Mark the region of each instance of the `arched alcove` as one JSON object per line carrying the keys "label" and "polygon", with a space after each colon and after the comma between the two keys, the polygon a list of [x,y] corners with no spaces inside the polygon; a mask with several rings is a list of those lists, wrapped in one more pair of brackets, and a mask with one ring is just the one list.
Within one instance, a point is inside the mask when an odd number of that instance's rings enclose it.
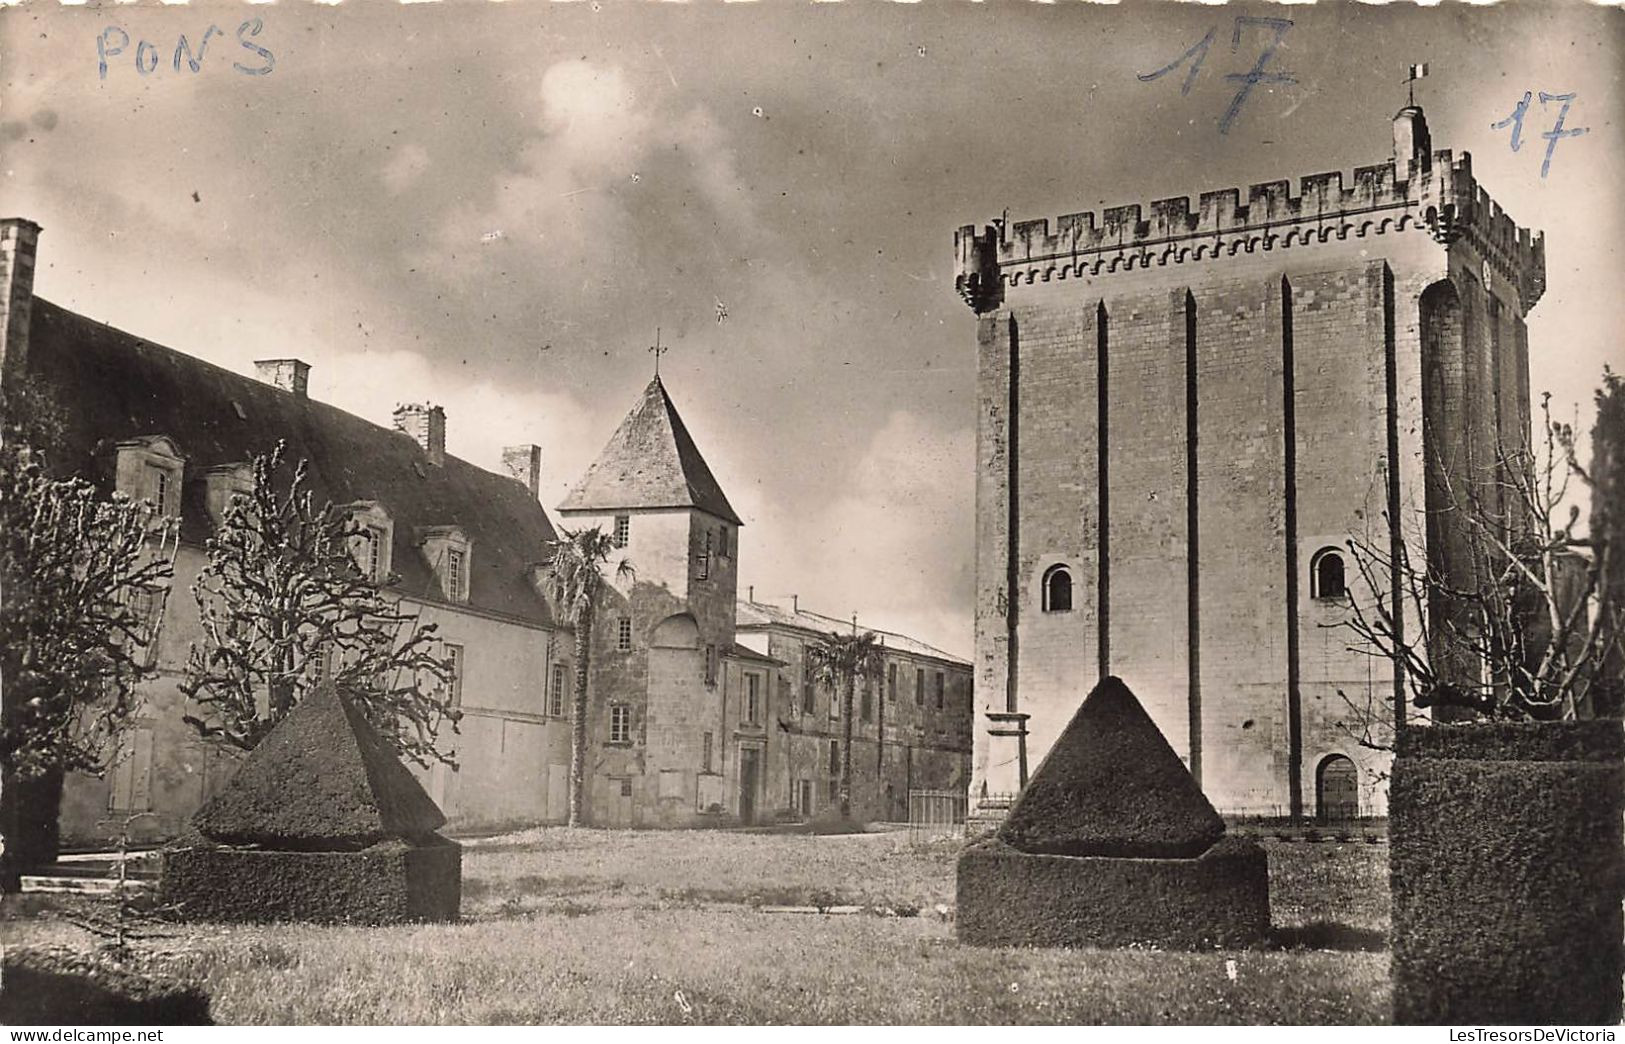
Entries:
{"label": "arched alcove", "polygon": [[651,646],[655,648],[676,649],[697,649],[699,645],[699,635],[697,623],[692,615],[687,613],[681,613],[667,617],[656,626],[651,636]]}

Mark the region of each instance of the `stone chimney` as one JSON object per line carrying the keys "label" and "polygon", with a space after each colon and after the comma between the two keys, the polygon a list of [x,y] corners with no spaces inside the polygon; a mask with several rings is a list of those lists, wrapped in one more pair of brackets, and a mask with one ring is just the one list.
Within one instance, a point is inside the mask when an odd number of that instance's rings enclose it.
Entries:
{"label": "stone chimney", "polygon": [[430,463],[435,466],[443,466],[445,451],[446,417],[442,407],[426,404],[404,404],[397,407],[393,414],[394,427],[414,438],[422,448]]}
{"label": "stone chimney", "polygon": [[1423,111],[1420,106],[1408,105],[1400,110],[1393,120],[1393,145],[1394,178],[1396,182],[1410,182],[1431,170],[1432,152],[1431,137]]}
{"label": "stone chimney", "polygon": [[542,460],[541,447],[532,444],[505,447],[502,452],[502,465],[509,475],[526,486],[534,497],[539,497],[539,487]]}
{"label": "stone chimney", "polygon": [[257,360],[255,364],[259,380],[290,392],[300,399],[308,398],[308,378],[310,365],[298,359],[279,359]]}
{"label": "stone chimney", "polygon": [[37,242],[41,227],[25,218],[0,218],[0,381],[7,374],[21,369],[25,364],[28,350]]}

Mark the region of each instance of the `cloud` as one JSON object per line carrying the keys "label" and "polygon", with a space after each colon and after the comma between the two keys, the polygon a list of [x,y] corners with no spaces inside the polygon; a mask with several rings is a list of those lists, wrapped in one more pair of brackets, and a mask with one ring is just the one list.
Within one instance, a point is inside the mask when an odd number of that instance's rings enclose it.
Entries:
{"label": "cloud", "polygon": [[524,271],[533,305],[569,310],[581,319],[615,321],[651,304],[657,296],[684,292],[697,274],[720,272],[775,252],[775,240],[761,224],[725,129],[705,106],[685,103],[670,91],[640,91],[624,69],[613,65],[572,58],[547,68],[538,89],[541,106],[509,169],[492,171],[484,184],[459,184],[434,239],[420,250],[456,254],[461,263],[486,231],[502,229],[505,249],[470,259],[450,272],[453,293],[484,294],[497,278]]}
{"label": "cloud", "polygon": [[572,60],[554,64],[544,74],[540,89],[543,106],[542,127],[548,139],[548,156],[556,162],[593,172],[616,166],[641,147],[648,137],[649,117],[636,109],[636,96],[621,68],[599,65],[583,60]]}
{"label": "cloud", "polygon": [[428,169],[430,162],[427,150],[414,143],[405,146],[382,168],[381,176],[386,186],[392,194],[398,194],[413,183]]}
{"label": "cloud", "polygon": [[817,510],[802,513],[772,501],[762,487],[746,487],[735,503],[748,523],[759,523],[741,551],[743,573],[762,599],[785,599],[795,591],[802,606],[842,618],[857,610],[861,623],[905,633],[963,656],[971,647],[971,621],[964,608],[972,602],[974,534],[973,431],[942,428],[910,411],[892,412],[850,469],[842,491]]}
{"label": "cloud", "polygon": [[333,353],[311,371],[311,395],[383,426],[391,425],[394,407],[403,402],[427,402],[442,406],[447,414],[447,451],[485,469],[500,472],[501,452],[505,446],[533,443],[543,447],[542,503],[550,508],[557,505],[595,457],[598,447],[588,445],[581,433],[593,430],[592,418],[584,406],[569,394],[534,390],[534,385],[497,384],[484,380],[449,385],[423,354],[398,350]]}

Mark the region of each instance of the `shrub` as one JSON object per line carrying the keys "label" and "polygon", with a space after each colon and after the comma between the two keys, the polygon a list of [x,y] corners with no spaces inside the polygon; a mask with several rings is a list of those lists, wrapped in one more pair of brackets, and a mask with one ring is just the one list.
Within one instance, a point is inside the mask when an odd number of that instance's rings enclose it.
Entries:
{"label": "shrub", "polygon": [[1223,838],[1196,859],[1154,859],[1072,856],[1023,853],[997,838],[968,847],[957,864],[957,937],[966,944],[999,946],[1154,946],[1181,949],[1244,946],[1264,940],[1269,927],[1268,873],[1266,855],[1256,843],[1240,838]]}
{"label": "shrub", "polygon": [[208,995],[198,986],[162,973],[145,971],[64,949],[8,947],[0,958],[0,1024],[19,1025],[77,1024],[82,1025],[211,1025]]}
{"label": "shrub", "polygon": [[1203,852],[1224,834],[1224,823],[1131,691],[1121,680],[1111,676],[1095,687],[1053,746],[1004,821],[998,836],[1019,851],[1057,855],[1191,858]]}
{"label": "shrub", "polygon": [[1408,728],[1401,733],[1391,784],[1390,868],[1393,909],[1394,1018],[1399,1023],[1614,1024],[1620,1020],[1625,927],[1620,908],[1625,888],[1622,817],[1625,794],[1625,737],[1617,721],[1502,723]]}

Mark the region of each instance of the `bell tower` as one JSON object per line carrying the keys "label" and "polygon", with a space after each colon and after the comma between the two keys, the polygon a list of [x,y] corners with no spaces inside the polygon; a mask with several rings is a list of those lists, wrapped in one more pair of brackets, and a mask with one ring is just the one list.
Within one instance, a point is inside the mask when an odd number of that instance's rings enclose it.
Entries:
{"label": "bell tower", "polygon": [[598,526],[630,564],[632,572],[617,576],[612,563],[595,617],[589,691],[594,768],[588,816],[598,825],[687,825],[696,814],[696,775],[712,772],[704,751],[722,747],[719,725],[727,699],[723,665],[735,641],[739,519],[683,423],[658,374],[559,509],[567,528]]}

